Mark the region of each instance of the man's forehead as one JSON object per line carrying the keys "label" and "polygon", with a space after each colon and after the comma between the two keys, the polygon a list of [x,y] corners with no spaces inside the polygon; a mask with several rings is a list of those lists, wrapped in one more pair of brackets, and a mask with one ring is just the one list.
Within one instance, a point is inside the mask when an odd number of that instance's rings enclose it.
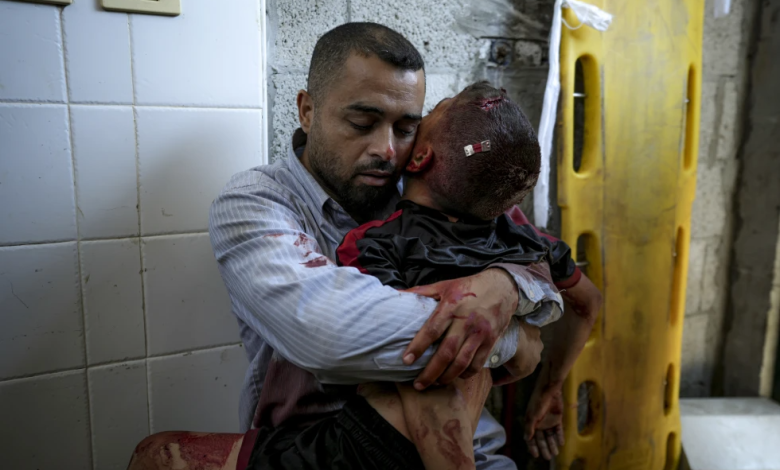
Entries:
{"label": "man's forehead", "polygon": [[329,94],[338,100],[341,107],[357,103],[368,106],[372,106],[388,110],[411,106],[415,108],[407,111],[420,113],[425,95],[425,78],[422,70],[417,71],[405,70],[385,62],[374,56],[369,57],[353,54],[347,61],[342,70],[341,76],[332,86]]}

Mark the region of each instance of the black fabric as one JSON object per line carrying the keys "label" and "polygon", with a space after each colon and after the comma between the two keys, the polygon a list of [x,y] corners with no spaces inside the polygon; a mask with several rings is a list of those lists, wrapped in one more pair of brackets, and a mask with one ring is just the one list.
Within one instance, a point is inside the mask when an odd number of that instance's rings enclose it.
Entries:
{"label": "black fabric", "polygon": [[393,470],[423,470],[424,466],[414,445],[385,420],[360,396],[355,396],[339,411],[312,424],[289,421],[274,429],[261,427],[257,437],[247,470],[280,470],[284,469],[311,470],[329,469],[338,470],[364,469]]}
{"label": "black fabric", "polygon": [[376,277],[384,284],[400,289],[474,275],[496,262],[526,265],[543,261],[548,261],[554,283],[567,279],[573,275],[576,268],[569,245],[559,240],[552,241],[540,235],[529,225],[517,226],[505,213],[493,221],[463,218],[453,223],[439,211],[406,200],[399,202],[397,208],[403,212],[395,219],[367,230],[362,238],[356,241],[359,264],[367,273]]}

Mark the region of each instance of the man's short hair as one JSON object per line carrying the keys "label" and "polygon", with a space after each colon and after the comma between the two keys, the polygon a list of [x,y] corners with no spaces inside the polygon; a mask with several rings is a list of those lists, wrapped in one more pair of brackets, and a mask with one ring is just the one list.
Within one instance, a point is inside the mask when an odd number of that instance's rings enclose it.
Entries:
{"label": "man's short hair", "polygon": [[[541,159],[538,141],[535,131],[519,106],[508,97],[505,90],[492,87],[488,82],[484,81],[467,86],[455,102],[450,106],[433,134],[433,141],[436,154],[429,184],[442,205],[458,213],[471,215],[484,219],[494,218],[516,203],[532,189],[538,179]],[[489,140],[490,150],[468,156],[463,148]]]}
{"label": "man's short hair", "polygon": [[366,22],[355,22],[341,25],[325,33],[316,43],[312,56],[309,71],[307,88],[315,103],[320,102],[325,95],[327,88],[340,75],[342,67],[352,53],[357,53],[366,57],[375,56],[385,62],[404,70],[416,71],[424,69],[424,62],[419,52],[406,38],[397,32],[381,24]]}

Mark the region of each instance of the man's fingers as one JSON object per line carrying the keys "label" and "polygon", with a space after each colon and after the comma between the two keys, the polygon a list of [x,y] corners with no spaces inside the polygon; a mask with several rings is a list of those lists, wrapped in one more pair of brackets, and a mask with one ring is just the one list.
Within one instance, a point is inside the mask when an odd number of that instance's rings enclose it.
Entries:
{"label": "man's fingers", "polygon": [[539,445],[540,452],[543,458],[547,460],[551,460],[552,456],[549,449],[543,432],[538,431],[535,437],[538,447]]}
{"label": "man's fingers", "polygon": [[[443,335],[452,322],[452,318],[451,313],[452,307],[448,305],[444,305],[440,304],[409,344],[403,354],[403,361],[405,365],[410,365],[415,361],[436,341]],[[453,354],[453,360],[455,353],[457,350]]]}
{"label": "man's fingers", "polygon": [[456,357],[458,351],[458,347],[462,339],[455,336],[447,336],[442,342],[426,367],[415,380],[414,384],[414,388],[419,391],[423,390],[435,382],[453,361]]}
{"label": "man's fingers", "polygon": [[565,443],[564,433],[562,425],[561,426],[560,424],[556,426],[556,433],[557,441],[559,446],[563,446]]}
{"label": "man's fingers", "polygon": [[[466,373],[471,376],[479,372],[484,366],[488,359],[493,347],[493,344],[487,343],[483,340],[481,345],[475,354],[470,366],[467,368]],[[466,378],[462,375],[461,377]]]}
{"label": "man's fingers", "polygon": [[481,369],[484,362],[480,364],[478,369],[474,370],[472,367],[475,356],[482,343],[482,338],[476,335],[473,335],[468,337],[460,347],[455,359],[439,379],[439,383],[444,384],[448,384],[460,377],[465,379],[474,375],[477,371]]}

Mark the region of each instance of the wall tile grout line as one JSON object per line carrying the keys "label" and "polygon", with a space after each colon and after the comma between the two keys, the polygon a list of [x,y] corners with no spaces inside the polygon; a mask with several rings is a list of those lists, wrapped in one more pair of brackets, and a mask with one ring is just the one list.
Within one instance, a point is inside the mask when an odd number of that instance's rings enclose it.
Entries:
{"label": "wall tile grout line", "polygon": [[0,244],[0,250],[10,248],[30,246],[49,245],[75,243],[79,241],[76,239],[67,239],[65,240],[54,240],[44,241],[26,242],[12,243],[4,244]]}
{"label": "wall tile grout line", "polygon": [[130,59],[131,86],[132,92],[132,107],[135,143],[136,185],[137,195],[137,203],[136,207],[139,239],[138,247],[139,255],[141,298],[141,304],[143,321],[144,341],[144,369],[147,381],[146,388],[147,428],[148,432],[152,433],[151,397],[151,393],[149,369],[147,360],[149,351],[148,326],[146,303],[146,281],[142,233],[141,201],[140,162],[137,104],[135,62],[133,43],[133,26],[132,15],[127,13],[128,43]]}
{"label": "wall tile grout line", "polygon": [[171,358],[190,355],[191,354],[222,350],[237,346],[242,347],[242,343],[240,342],[234,342],[175,351],[152,355],[147,357],[129,357],[121,359],[91,364],[85,367],[81,366],[50,371],[46,371],[7,377],[0,379],[0,383],[2,383],[35,378],[39,378],[51,376],[55,377],[60,375],[84,371],[85,375],[89,370],[96,369],[104,369],[109,367],[132,363],[146,362],[150,359],[158,360],[167,358]]}
{"label": "wall tile grout line", "polygon": [[[86,333],[87,327],[83,278],[80,240],[79,207],[79,196],[77,180],[77,172],[73,134],[73,124],[70,103],[70,88],[68,68],[68,53],[65,39],[66,35],[64,29],[64,7],[59,7],[60,25],[60,36],[62,51],[62,63],[67,106],[67,116],[68,134],[71,156],[75,224],[76,228],[76,236],[77,266],[82,322],[83,357],[84,365],[88,365],[87,342],[87,337]],[[92,401],[90,395],[89,377],[85,367],[84,371],[85,393],[89,439],[89,467],[94,469],[94,453],[95,449],[92,414]]]}
{"label": "wall tile grout line", "polygon": [[46,241],[26,242],[4,244],[0,244],[0,250],[4,249],[31,246],[50,245],[72,243],[91,243],[105,241],[128,240],[144,239],[170,237],[184,237],[198,235],[208,234],[208,230],[203,230],[187,231],[138,235],[136,234],[130,235],[105,236],[101,237]]}
{"label": "wall tile grout line", "polygon": [[52,105],[97,106],[132,106],[142,108],[150,108],[202,110],[224,110],[247,111],[260,111],[264,109],[263,106],[236,106],[214,105],[188,105],[166,104],[143,104],[112,102],[66,102],[48,101],[32,100],[28,101],[12,100],[6,100],[0,99],[0,105]]}

